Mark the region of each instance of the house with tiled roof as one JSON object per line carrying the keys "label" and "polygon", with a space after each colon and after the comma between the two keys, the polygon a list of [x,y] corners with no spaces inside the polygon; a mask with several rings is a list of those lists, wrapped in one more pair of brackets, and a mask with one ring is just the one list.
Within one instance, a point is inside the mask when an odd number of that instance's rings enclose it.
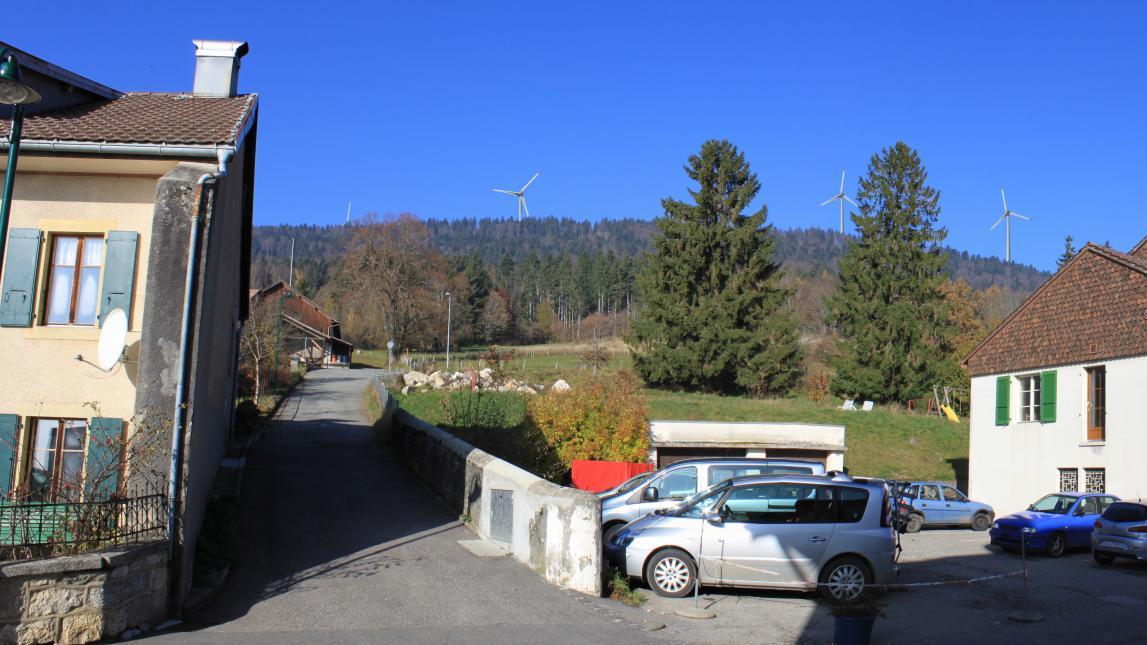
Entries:
{"label": "house with tiled roof", "polygon": [[[185,93],[121,92],[0,42],[15,55],[23,82],[40,94],[40,102],[26,106],[6,244],[0,267],[0,343],[8,366],[0,372],[0,488],[6,508],[42,508],[37,518],[51,517],[57,529],[28,532],[0,517],[0,553],[37,553],[37,541],[81,542],[68,513],[102,504],[113,510],[91,530],[116,530],[115,541],[145,535],[169,541],[171,606],[178,609],[190,589],[192,560],[214,481],[233,422],[239,336],[249,310],[249,268],[259,103],[257,95],[238,93],[238,74],[247,43],[195,40],[196,72]],[[10,106],[0,109],[0,153],[11,148]],[[163,608],[169,596],[162,584],[148,591]],[[101,532],[93,541],[112,539]]]}
{"label": "house with tiled roof", "polygon": [[969,482],[971,497],[993,504],[999,514],[1019,511],[1046,493],[1061,491],[1103,491],[1124,498],[1147,498],[1147,264],[1147,237],[1127,254],[1089,243],[1010,315],[963,362],[971,378]]}

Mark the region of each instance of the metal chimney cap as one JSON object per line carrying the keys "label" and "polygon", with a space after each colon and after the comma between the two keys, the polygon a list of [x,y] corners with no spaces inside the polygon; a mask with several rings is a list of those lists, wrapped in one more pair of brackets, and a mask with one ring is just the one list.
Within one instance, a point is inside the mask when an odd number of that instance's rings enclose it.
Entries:
{"label": "metal chimney cap", "polygon": [[196,39],[192,41],[196,47],[196,57],[216,57],[239,58],[247,54],[249,49],[247,41],[230,41],[216,40]]}

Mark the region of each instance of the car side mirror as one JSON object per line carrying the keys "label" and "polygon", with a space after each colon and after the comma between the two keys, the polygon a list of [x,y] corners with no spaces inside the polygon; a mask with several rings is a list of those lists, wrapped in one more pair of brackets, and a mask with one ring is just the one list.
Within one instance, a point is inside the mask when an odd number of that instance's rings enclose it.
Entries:
{"label": "car side mirror", "polygon": [[724,519],[721,513],[711,510],[706,512],[702,515],[703,519],[711,524],[719,525],[724,523]]}
{"label": "car side mirror", "polygon": [[645,488],[642,494],[642,500],[648,502],[654,502],[658,501],[659,497],[659,490],[652,486],[650,486]]}

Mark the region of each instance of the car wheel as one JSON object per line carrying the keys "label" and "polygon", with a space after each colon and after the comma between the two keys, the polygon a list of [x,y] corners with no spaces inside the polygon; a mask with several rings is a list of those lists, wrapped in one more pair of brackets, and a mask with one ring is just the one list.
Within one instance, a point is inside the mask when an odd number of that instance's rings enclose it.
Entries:
{"label": "car wheel", "polygon": [[611,542],[613,537],[615,537],[622,529],[626,525],[623,523],[618,522],[605,526],[602,535],[602,542],[603,548]]}
{"label": "car wheel", "polygon": [[975,515],[972,521],[972,529],[976,531],[985,531],[990,527],[991,523],[989,516],[985,513],[980,513]]}
{"label": "car wheel", "polygon": [[654,592],[663,597],[681,598],[687,595],[693,590],[693,586],[696,582],[696,568],[691,557],[686,553],[678,549],[666,549],[654,555],[647,564],[645,573],[646,581]]}
{"label": "car wheel", "polygon": [[854,600],[862,596],[872,583],[872,576],[866,563],[856,557],[844,557],[833,561],[820,572],[819,585],[822,595],[829,601]]}
{"label": "car wheel", "polygon": [[918,514],[914,513],[910,515],[905,527],[905,533],[916,533],[920,531],[924,523],[924,517]]}
{"label": "car wheel", "polygon": [[1109,565],[1113,563],[1115,559],[1115,557],[1111,555],[1099,552],[1093,552],[1093,558],[1095,562],[1101,565]]}
{"label": "car wheel", "polygon": [[1055,533],[1050,536],[1047,549],[1048,555],[1052,557],[1061,557],[1066,551],[1066,543],[1065,536],[1061,533]]}

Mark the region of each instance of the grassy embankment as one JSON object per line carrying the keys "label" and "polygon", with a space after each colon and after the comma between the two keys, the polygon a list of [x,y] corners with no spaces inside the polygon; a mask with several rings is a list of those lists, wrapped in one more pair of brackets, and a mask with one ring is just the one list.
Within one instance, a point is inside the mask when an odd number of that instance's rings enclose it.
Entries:
{"label": "grassy embankment", "polygon": [[[968,425],[966,419],[956,424],[934,416],[910,415],[904,410],[879,406],[872,412],[848,412],[838,409],[840,402],[833,398],[819,404],[803,396],[781,399],[769,399],[672,392],[647,388],[643,391],[649,399],[652,419],[735,421],[800,422],[844,425],[847,429],[846,467],[855,474],[881,477],[956,481],[965,475],[968,452]],[[505,366],[507,373],[526,382],[550,384],[559,377],[574,383],[590,377],[590,371],[580,359],[585,346],[561,345],[515,347],[515,358]],[[412,414],[437,425],[444,422],[443,392],[431,392],[396,395],[400,405]],[[631,366],[629,357],[620,342],[609,345],[612,356],[600,373],[607,377],[610,371]],[[467,369],[482,367],[477,350],[459,352]],[[371,363],[376,356],[365,352],[355,356],[356,362]],[[387,357],[382,351],[381,358],[383,368]]]}

